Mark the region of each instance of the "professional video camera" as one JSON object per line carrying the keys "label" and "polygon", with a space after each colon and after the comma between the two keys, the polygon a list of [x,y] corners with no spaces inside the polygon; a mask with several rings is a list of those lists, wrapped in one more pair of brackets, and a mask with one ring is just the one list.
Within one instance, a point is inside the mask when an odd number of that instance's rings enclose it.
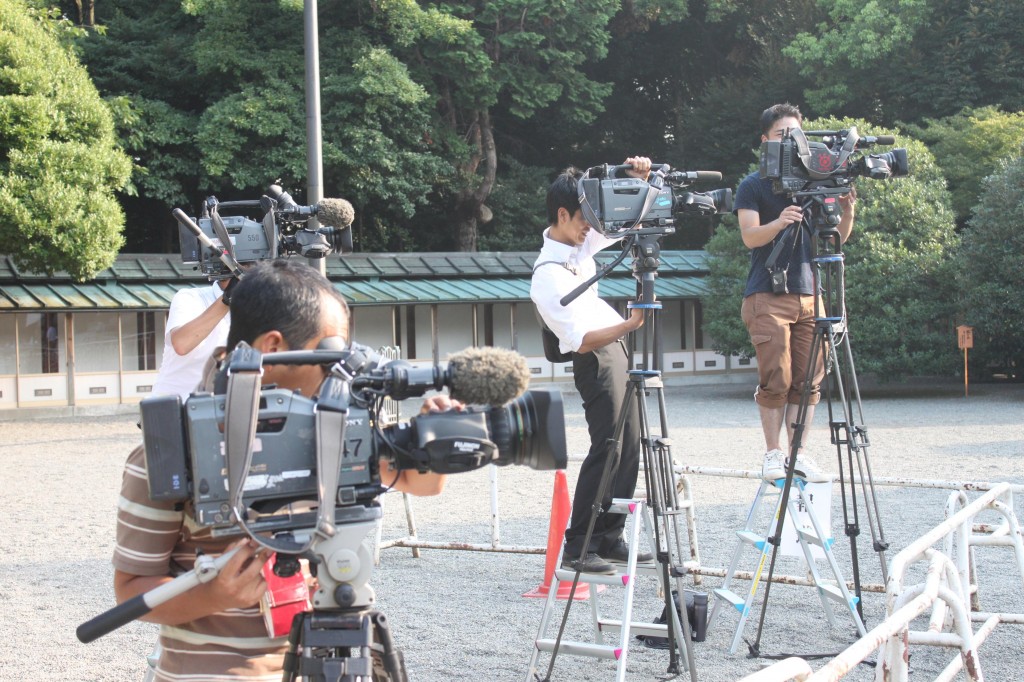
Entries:
{"label": "professional video camera", "polygon": [[[897,148],[885,153],[854,156],[854,153],[876,145],[895,145],[894,136],[860,137],[854,126],[847,130],[831,131],[804,131],[798,128],[788,129],[781,140],[768,140],[761,143],[759,174],[761,178],[771,179],[774,193],[793,196],[799,193],[848,187],[858,176],[876,179],[905,176],[910,172],[906,148]],[[806,137],[820,137],[822,142],[809,142]]]}
{"label": "professional video camera", "polygon": [[[324,444],[316,428],[318,412],[332,411],[344,413],[342,449],[335,489],[327,491],[335,506],[370,505],[390,482],[381,480],[377,461],[382,455],[394,469],[449,474],[471,471],[488,464],[519,464],[542,470],[566,468],[564,419],[560,392],[544,390],[524,391],[530,379],[524,358],[515,353],[495,348],[470,349],[451,355],[447,367],[416,368],[397,360],[381,366],[377,355],[356,343],[351,349],[305,351],[277,353],[264,356],[241,343],[223,368],[213,393],[194,393],[182,404],[179,396],[163,396],[142,400],[141,409],[151,499],[190,503],[189,511],[198,526],[209,527],[215,535],[234,534],[241,531],[275,533],[314,526],[312,513],[296,513],[301,503],[316,502],[322,473],[316,463]],[[272,387],[259,390],[257,379],[251,392],[258,391],[258,412],[231,413],[232,387],[228,379],[247,370],[258,372],[261,364],[317,364],[331,367],[317,399]],[[382,399],[402,400],[446,387],[453,397],[472,405],[463,410],[421,415],[403,424],[382,425],[380,407]],[[249,463],[232,462],[228,436],[250,428],[255,436]],[[241,404],[254,402],[242,389]]]}
{"label": "professional video camera", "polygon": [[[401,655],[395,648],[384,615],[370,609],[376,596],[368,583],[374,562],[366,541],[383,516],[377,497],[394,481],[382,480],[377,458],[384,457],[392,469],[446,474],[470,471],[488,464],[521,464],[540,470],[565,468],[567,460],[562,401],[558,390],[526,390],[530,374],[524,358],[516,353],[492,348],[470,349],[451,355],[447,367],[416,368],[399,361],[383,364],[373,352],[357,344],[348,349],[340,339],[324,339],[317,350],[261,354],[243,343],[234,349],[209,393],[194,393],[182,404],[178,396],[150,398],[142,402],[142,421],[151,498],[181,503],[193,522],[218,537],[242,533],[276,554],[273,572],[282,578],[296,574],[303,556],[317,580],[311,611],[297,614],[292,622],[284,679],[338,679],[337,670],[361,673],[344,679],[407,680]],[[199,555],[191,570],[80,625],[76,635],[87,643],[143,615],[166,601],[216,577],[238,549],[217,556]],[[453,398],[469,405],[466,409],[420,415],[403,424],[384,424],[380,408],[384,399],[402,400],[446,387]],[[262,365],[319,365],[330,367],[315,399],[261,383]],[[385,670],[380,677],[371,650]]]}
{"label": "professional video camera", "polygon": [[[183,263],[196,265],[208,277],[227,277],[234,273],[222,260],[222,252],[226,251],[236,262],[249,262],[275,258],[287,254],[297,254],[310,259],[320,259],[331,253],[351,253],[352,247],[351,225],[355,212],[348,200],[327,198],[311,206],[298,205],[288,193],[275,183],[261,199],[221,202],[211,195],[205,200],[198,224],[179,209],[172,211],[179,223],[179,241]],[[261,221],[254,220],[244,214],[258,212],[262,214]],[[308,222],[315,217],[323,226],[314,229]],[[244,215],[220,215],[224,208]]]}
{"label": "professional video camera", "polygon": [[727,188],[704,192],[679,191],[697,181],[721,181],[721,173],[710,171],[675,172],[668,164],[653,164],[647,180],[620,175],[621,171],[632,169],[632,164],[605,165],[588,168],[578,184],[579,197],[584,216],[592,227],[603,234],[617,234],[639,226],[665,228],[663,234],[672,233],[676,214],[707,215],[732,212],[732,190]]}

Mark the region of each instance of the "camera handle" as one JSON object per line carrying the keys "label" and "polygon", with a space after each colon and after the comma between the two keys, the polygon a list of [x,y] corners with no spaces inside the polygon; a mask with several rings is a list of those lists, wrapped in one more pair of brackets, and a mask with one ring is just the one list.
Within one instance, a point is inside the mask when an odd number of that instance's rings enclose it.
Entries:
{"label": "camera handle", "polygon": [[[209,250],[212,255],[220,260],[234,276],[240,279],[244,276],[244,272],[231,251],[230,238],[219,217],[214,222],[215,229],[218,233],[218,237],[222,242],[222,247],[218,247],[185,212],[178,208],[172,210],[173,216],[183,225]],[[219,222],[221,230],[216,229]]]}
{"label": "camera handle", "polygon": [[83,643],[89,643],[143,616],[162,604],[202,584],[213,580],[241,547],[238,547],[215,558],[207,555],[198,555],[193,569],[147,592],[138,595],[102,613],[79,626],[76,630],[76,637]]}
{"label": "camera handle", "polygon": [[631,245],[635,238],[634,233],[629,233],[623,240],[623,247],[621,253],[609,263],[598,267],[594,275],[569,293],[560,299],[560,305],[566,306],[577,298],[596,282],[602,278],[623,261],[627,253],[626,247]]}

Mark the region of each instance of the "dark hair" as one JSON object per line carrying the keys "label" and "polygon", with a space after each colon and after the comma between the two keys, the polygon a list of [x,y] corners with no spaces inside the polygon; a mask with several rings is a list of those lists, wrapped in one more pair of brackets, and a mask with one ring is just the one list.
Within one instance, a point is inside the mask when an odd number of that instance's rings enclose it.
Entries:
{"label": "dark hair", "polygon": [[559,208],[566,208],[571,216],[580,209],[577,186],[582,174],[577,168],[570,166],[558,175],[549,188],[546,201],[547,215],[550,226],[557,223]]}
{"label": "dark hair", "polygon": [[343,298],[318,270],[297,259],[277,259],[269,262],[261,262],[248,269],[233,290],[231,301],[231,320],[227,346],[229,350],[243,340],[251,344],[261,334],[274,330],[279,331],[290,349],[300,349],[319,334],[322,328],[322,301],[324,294],[339,299],[347,317],[348,309]]}
{"label": "dark hair", "polygon": [[798,107],[787,102],[788,103],[776,104],[764,110],[760,116],[761,130],[762,134],[766,135],[777,121],[786,117],[795,117],[802,125],[802,115]]}

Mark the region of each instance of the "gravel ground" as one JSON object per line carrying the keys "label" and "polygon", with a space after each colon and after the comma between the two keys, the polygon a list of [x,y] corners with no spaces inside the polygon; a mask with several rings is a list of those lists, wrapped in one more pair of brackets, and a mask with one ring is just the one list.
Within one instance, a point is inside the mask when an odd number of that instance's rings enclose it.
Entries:
{"label": "gravel ground", "polygon": [[[0,681],[25,678],[95,681],[139,680],[156,636],[155,626],[136,622],[86,646],[75,640],[75,626],[113,605],[111,556],[116,502],[124,459],[140,437],[134,413],[113,416],[45,417],[0,423],[0,451],[8,524],[0,540],[0,600],[5,616],[0,624]],[[520,597],[542,581],[543,555],[436,550],[423,550],[417,559],[407,547],[384,548],[372,581],[413,680],[524,680],[545,601]],[[1024,389],[1019,385],[975,385],[968,399],[956,383],[862,388],[874,476],[1024,483]],[[748,385],[703,385],[666,388],[667,414],[676,462],[693,466],[750,469],[760,466],[761,435]],[[837,613],[838,628],[829,628],[811,588],[775,585],[772,589],[760,650],[801,654],[840,651],[856,638],[846,613]],[[442,497],[414,501],[420,538],[443,542],[489,543],[489,479],[486,470],[453,477]],[[703,568],[726,567],[758,483],[750,479],[692,476],[697,515],[697,541]],[[509,467],[498,473],[501,544],[537,547],[545,546],[552,492],[553,473]],[[878,493],[883,529],[891,545],[890,556],[942,520],[947,491],[884,486]],[[978,550],[982,609],[1024,613],[1024,591],[1011,552],[1000,547]],[[704,643],[695,644],[698,679],[712,682],[738,679],[764,666],[766,660],[727,654],[736,622],[731,612],[720,618]],[[1001,625],[979,650],[982,666],[988,680],[1024,679],[1021,626]],[[552,680],[614,680],[614,663],[559,655]],[[659,679],[665,671],[668,653],[635,645],[629,649],[629,680]],[[917,647],[912,650],[912,679],[934,679],[954,653]],[[589,445],[577,394],[565,391],[570,453],[583,453]],[[635,618],[650,620],[661,611],[653,578],[642,577],[637,584]],[[864,584],[881,582],[880,567],[864,523],[858,554]],[[397,497],[385,496],[384,539],[406,535],[403,505]],[[837,556],[848,579],[851,551],[843,533],[837,498],[832,517]],[[820,464],[835,469],[825,430],[811,431],[809,445]],[[590,607],[581,602],[569,611],[569,630],[575,640],[585,637]],[[864,614],[869,630],[884,617],[884,596],[865,592]],[[604,614],[621,607],[621,591],[612,588],[598,596]],[[795,560],[782,558],[776,572],[801,573]],[[872,670],[862,665],[846,679],[871,680]],[[574,461],[566,473],[572,491],[579,464]],[[699,589],[710,591],[722,581],[707,577]],[[755,610],[745,632],[751,638],[757,625]],[[1024,520],[1021,496],[1016,496],[1016,515]]]}

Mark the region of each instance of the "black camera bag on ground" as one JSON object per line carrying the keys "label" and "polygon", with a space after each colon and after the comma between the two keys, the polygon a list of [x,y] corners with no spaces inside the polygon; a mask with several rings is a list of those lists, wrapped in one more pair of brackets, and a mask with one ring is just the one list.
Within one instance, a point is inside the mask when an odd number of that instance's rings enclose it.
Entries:
{"label": "black camera bag on ground", "polygon": [[[706,638],[707,616],[707,605],[708,597],[706,593],[689,590],[684,590],[686,603],[686,612],[691,631],[691,639],[696,642],[703,642]],[[637,635],[637,639],[643,642],[647,648],[668,649],[668,638],[643,635]],[[658,624],[664,624],[668,623],[666,610],[664,607],[661,615],[652,622]],[[678,615],[680,612],[680,606],[678,592],[673,590],[673,601]]]}

